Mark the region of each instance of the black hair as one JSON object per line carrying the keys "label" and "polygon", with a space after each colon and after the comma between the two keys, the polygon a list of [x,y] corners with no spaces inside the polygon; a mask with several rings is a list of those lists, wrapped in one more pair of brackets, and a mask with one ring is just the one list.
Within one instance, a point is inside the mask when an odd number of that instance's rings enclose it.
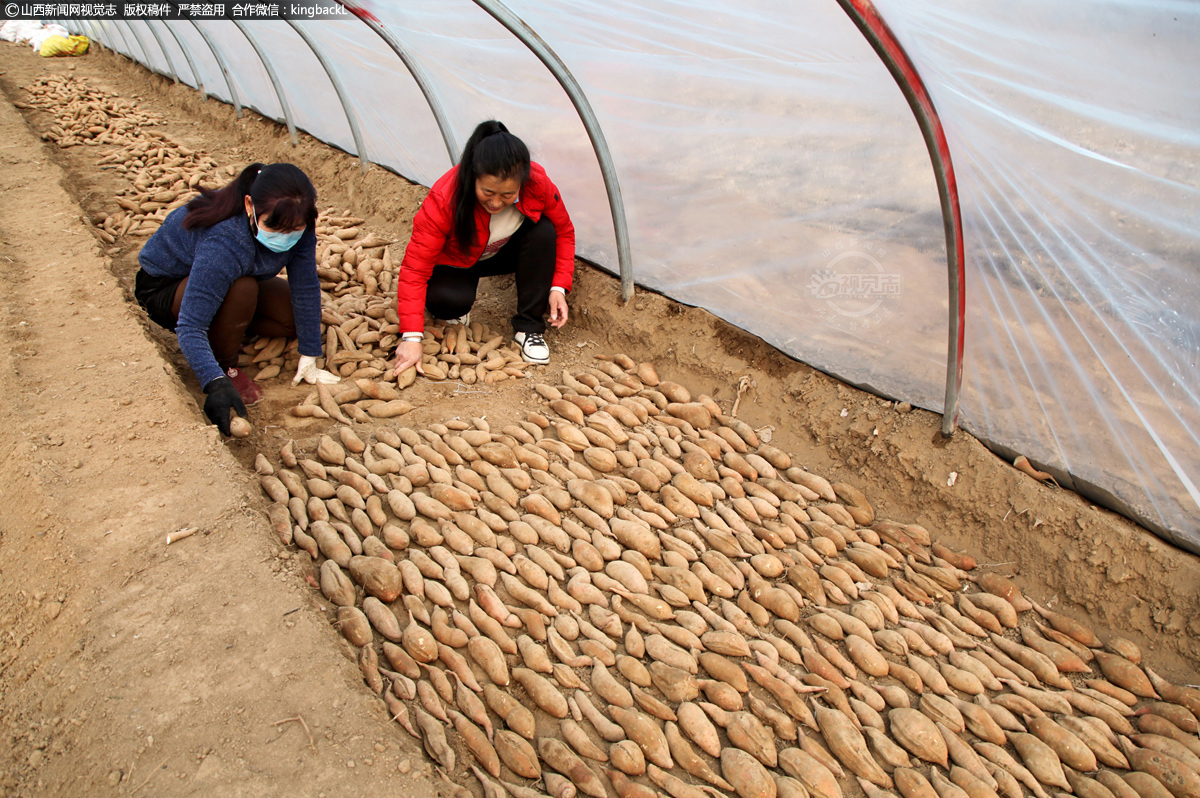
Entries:
{"label": "black hair", "polygon": [[459,162],[454,195],[453,234],[454,241],[462,252],[467,252],[475,245],[476,228],[475,215],[478,202],[475,190],[476,181],[482,176],[489,175],[501,180],[515,178],[522,186],[529,176],[531,159],[527,146],[499,121],[489,120],[478,125],[465,145]]}
{"label": "black hair", "polygon": [[218,190],[201,189],[201,195],[187,203],[188,213],[182,224],[185,229],[200,229],[212,226],[233,216],[245,213],[244,197],[250,195],[257,217],[267,213],[266,226],[276,230],[294,230],[303,226],[314,225],[318,214],[316,191],[306,174],[293,164],[281,163],[266,165],[255,163],[247,167],[230,183]]}

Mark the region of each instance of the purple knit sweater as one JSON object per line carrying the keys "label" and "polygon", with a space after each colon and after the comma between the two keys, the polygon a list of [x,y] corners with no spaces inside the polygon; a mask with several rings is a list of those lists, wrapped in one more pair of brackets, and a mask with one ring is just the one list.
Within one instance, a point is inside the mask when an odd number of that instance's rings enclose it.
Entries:
{"label": "purple knit sweater", "polygon": [[310,226],[291,250],[281,253],[272,252],[255,240],[246,217],[238,214],[208,228],[188,230],[181,225],[188,212],[185,206],[170,213],[159,229],[149,238],[139,254],[139,264],[150,276],[189,278],[183,297],[176,329],[179,346],[202,387],[223,375],[208,342],[209,326],[234,281],[243,276],[251,276],[261,280],[276,276],[286,268],[301,355],[318,357],[322,354],[320,327],[321,297],[315,261],[315,232]]}

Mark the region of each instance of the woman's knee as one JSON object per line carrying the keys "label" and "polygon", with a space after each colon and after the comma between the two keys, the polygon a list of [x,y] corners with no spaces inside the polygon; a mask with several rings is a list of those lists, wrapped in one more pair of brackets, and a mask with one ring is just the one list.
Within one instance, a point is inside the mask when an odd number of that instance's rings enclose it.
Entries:
{"label": "woman's knee", "polygon": [[247,324],[253,316],[258,302],[258,281],[252,277],[241,277],[234,281],[227,293],[221,309],[225,310],[238,317],[245,316]]}
{"label": "woman's knee", "polygon": [[528,233],[530,243],[536,246],[548,246],[552,248],[556,245],[557,233],[553,223],[547,216],[543,216],[540,220],[531,226]]}
{"label": "woman's knee", "polygon": [[238,351],[242,344],[243,337],[253,317],[257,301],[257,282],[252,278],[244,277],[236,280],[227,292],[224,300],[210,324],[208,337],[215,356],[221,366],[226,368],[236,361]]}
{"label": "woman's knee", "polygon": [[451,313],[460,309],[465,313],[474,303],[477,291],[478,279],[466,274],[466,270],[445,266],[437,266],[427,285],[426,306],[436,317],[445,318],[441,314],[450,313],[453,317],[462,313]]}
{"label": "woman's knee", "polygon": [[223,340],[232,341],[239,340],[254,317],[257,304],[258,292],[257,282],[252,277],[237,278],[228,290],[225,298],[210,324],[210,338],[215,336]]}
{"label": "woman's knee", "polygon": [[254,332],[272,337],[296,337],[295,320],[291,303],[290,288],[286,280],[277,277],[259,281],[257,302],[253,325]]}

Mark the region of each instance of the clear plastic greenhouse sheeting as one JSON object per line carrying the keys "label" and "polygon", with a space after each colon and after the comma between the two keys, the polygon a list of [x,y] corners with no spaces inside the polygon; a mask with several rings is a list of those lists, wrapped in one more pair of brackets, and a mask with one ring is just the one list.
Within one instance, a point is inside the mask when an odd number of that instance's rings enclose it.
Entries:
{"label": "clear plastic greenhouse sheeting", "polygon": [[[1103,503],[1119,506],[1179,545],[1199,552],[1197,347],[1197,176],[1200,103],[1192,86],[1200,55],[1186,45],[1200,30],[1197,8],[1169,3],[1058,4],[1049,9],[1026,0],[994,10],[948,0],[935,3],[879,0],[880,10],[909,49],[942,114],[955,160],[966,228],[968,305],[963,425],[1002,451],[1027,454]],[[567,7],[514,1],[507,4],[557,52],[584,88],[612,149],[628,215],[636,281],[678,300],[700,306],[845,381],[939,411],[944,397],[948,305],[943,226],[928,156],[908,106],[878,58],[833,0],[725,2],[576,2]],[[577,225],[581,256],[616,272],[616,248],[604,185],[582,123],[551,74],[512,34],[469,0],[367,4],[425,71],[461,145],[478,120],[498,117],[526,141],[560,187]],[[367,158],[428,185],[451,165],[429,106],[396,55],[361,21],[300,23],[336,65],[362,131]],[[284,23],[255,23],[252,34],[274,62],[297,126],[350,152],[355,146],[330,82],[298,36]],[[280,105],[253,48],[231,22],[200,22],[226,57],[242,104],[281,120]],[[198,33],[174,22],[209,92],[229,101],[222,74]],[[103,43],[146,61],[117,38]]]}
{"label": "clear plastic greenhouse sheeting", "polygon": [[1200,380],[1196,362],[1200,341],[1200,99],[1195,77],[1200,71],[1200,5],[1169,2],[1040,3],[1029,0],[992,8],[969,2],[909,3],[881,0],[880,7],[918,64],[945,122],[959,177],[968,260],[967,357],[963,400],[964,425],[977,435],[1071,476],[1077,488],[1098,499],[1108,492],[1140,519],[1181,546],[1200,552]]}

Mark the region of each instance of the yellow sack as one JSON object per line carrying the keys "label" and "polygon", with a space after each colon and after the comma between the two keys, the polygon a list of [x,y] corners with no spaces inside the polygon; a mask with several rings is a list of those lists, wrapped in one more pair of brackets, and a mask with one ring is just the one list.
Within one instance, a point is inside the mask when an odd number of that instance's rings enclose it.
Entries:
{"label": "yellow sack", "polygon": [[39,55],[43,57],[66,56],[75,56],[82,55],[88,51],[89,41],[86,36],[75,35],[68,37],[57,35],[52,35],[45,40],[39,50]]}

